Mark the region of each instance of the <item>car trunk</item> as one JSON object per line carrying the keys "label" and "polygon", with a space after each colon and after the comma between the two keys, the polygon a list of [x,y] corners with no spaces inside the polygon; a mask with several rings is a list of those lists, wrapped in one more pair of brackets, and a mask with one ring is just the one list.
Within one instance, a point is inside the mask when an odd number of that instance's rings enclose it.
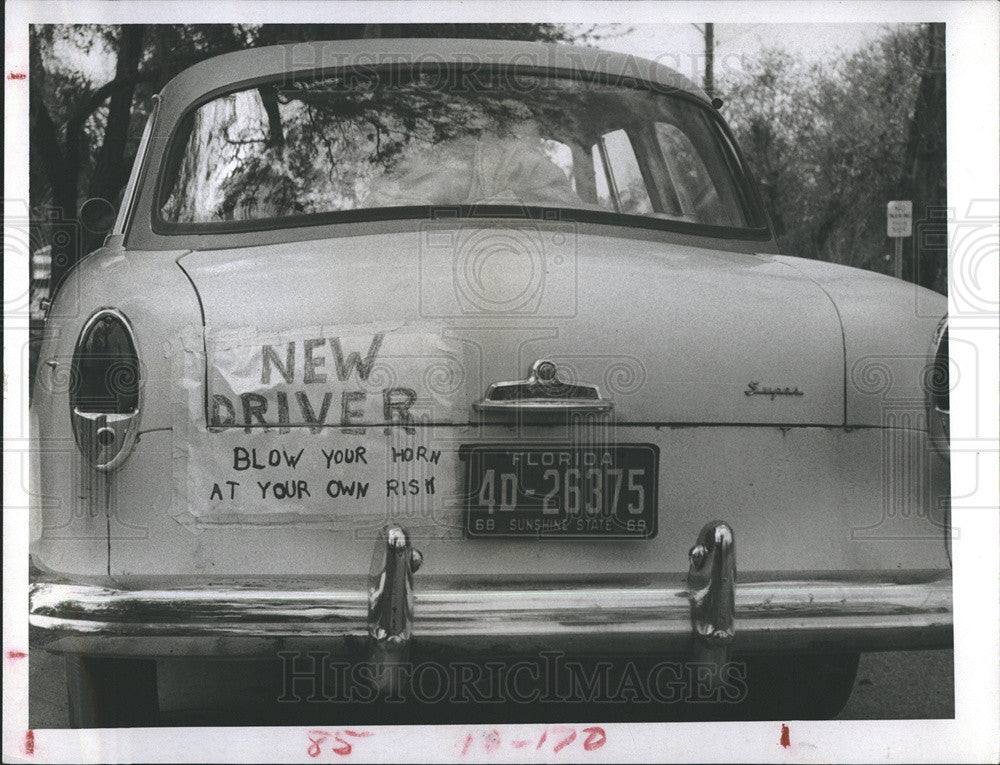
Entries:
{"label": "car trunk", "polygon": [[[362,575],[379,526],[392,521],[408,528],[427,559],[420,576],[564,576],[683,572],[688,548],[704,523],[720,517],[736,528],[742,571],[885,568],[886,545],[857,546],[849,530],[876,523],[884,508],[877,432],[843,430],[843,344],[836,310],[822,291],[791,268],[763,257],[576,231],[564,223],[517,226],[499,222],[491,225],[428,224],[419,232],[366,235],[187,254],[178,261],[198,291],[204,311],[205,338],[188,338],[178,380],[173,433],[148,435],[120,476],[126,492],[169,453],[173,459],[172,488],[169,519],[155,519],[148,536],[178,549],[177,557],[152,563],[138,546],[122,546],[111,568],[121,574],[162,573]],[[493,383],[523,381],[539,359],[551,359],[567,390],[596,390],[611,411],[557,409],[546,414],[515,406],[487,413],[478,408]],[[552,529],[537,521],[550,513],[573,528]],[[906,543],[892,550],[900,562],[913,552]],[[542,496],[559,481],[550,506]],[[614,515],[616,526],[590,521]],[[487,528],[488,520],[518,518]]]}
{"label": "car trunk", "polygon": [[[262,419],[252,409],[249,425],[279,422],[275,393],[284,390],[290,402],[286,425],[311,424],[325,392],[339,404],[345,391],[366,392],[350,400],[351,416],[331,408],[324,425],[381,425],[386,418],[380,395],[387,388],[405,388],[418,394],[410,410],[421,413],[425,424],[464,424],[478,419],[473,408],[491,383],[525,379],[536,359],[554,360],[561,381],[596,385],[614,407],[611,417],[617,423],[656,423],[833,425],[843,423],[843,340],[835,308],[819,287],[789,267],[762,257],[643,240],[579,234],[567,223],[538,227],[425,227],[419,232],[345,237],[243,249],[192,252],[179,259],[200,295],[206,325],[209,397],[222,394],[234,403],[236,425],[247,424],[239,396],[251,391],[268,399]],[[803,395],[746,395],[753,388],[798,391]],[[306,393],[313,417],[297,401]]]}

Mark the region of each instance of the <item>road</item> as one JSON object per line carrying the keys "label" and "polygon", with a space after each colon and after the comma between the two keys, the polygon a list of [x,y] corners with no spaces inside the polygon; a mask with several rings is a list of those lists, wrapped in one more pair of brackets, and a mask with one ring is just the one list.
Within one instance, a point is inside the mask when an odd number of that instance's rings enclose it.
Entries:
{"label": "road", "polygon": [[[952,650],[869,653],[862,656],[853,691],[848,703],[837,719],[921,719],[950,718],[954,716],[954,656]],[[68,726],[64,665],[61,658],[39,650],[32,650],[29,657],[30,669],[29,715],[31,728],[55,728]]]}

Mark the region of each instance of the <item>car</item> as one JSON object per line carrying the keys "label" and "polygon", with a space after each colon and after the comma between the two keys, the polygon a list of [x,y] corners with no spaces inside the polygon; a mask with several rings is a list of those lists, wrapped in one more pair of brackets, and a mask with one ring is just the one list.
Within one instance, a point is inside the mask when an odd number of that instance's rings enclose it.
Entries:
{"label": "car", "polygon": [[889,276],[780,253],[756,182],[718,108],[697,86],[664,65],[594,48],[510,41],[408,39],[306,43],[238,51],[197,63],[164,86],[146,126],[117,220],[104,245],[75,266],[49,306],[31,410],[34,445],[30,613],[34,644],[66,656],[72,725],[136,725],[158,720],[169,662],[293,658],[285,679],[301,680],[310,650],[359,668],[372,697],[412,696],[416,658],[578,656],[708,667],[680,696],[764,704],[771,714],[832,717],[851,694],[859,652],[952,645],[946,298]]}

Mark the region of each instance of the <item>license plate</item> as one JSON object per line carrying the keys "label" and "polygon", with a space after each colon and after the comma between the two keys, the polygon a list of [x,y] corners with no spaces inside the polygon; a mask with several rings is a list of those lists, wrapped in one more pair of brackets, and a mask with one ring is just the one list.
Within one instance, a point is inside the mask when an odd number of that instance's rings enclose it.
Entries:
{"label": "license plate", "polygon": [[465,532],[467,537],[523,537],[573,539],[650,539],[657,534],[658,447],[652,444],[629,444],[610,447],[548,446],[513,447],[509,445],[463,445],[458,453],[465,466],[466,491]]}

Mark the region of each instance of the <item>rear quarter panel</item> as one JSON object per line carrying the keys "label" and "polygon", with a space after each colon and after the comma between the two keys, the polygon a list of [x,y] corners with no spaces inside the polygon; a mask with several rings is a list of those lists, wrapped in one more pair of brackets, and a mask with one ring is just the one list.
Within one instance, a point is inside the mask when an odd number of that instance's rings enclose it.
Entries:
{"label": "rear quarter panel", "polygon": [[[145,438],[172,428],[169,397],[163,393],[171,385],[173,358],[182,332],[201,332],[201,317],[196,295],[175,262],[180,252],[125,252],[120,249],[101,249],[86,257],[68,277],[55,299],[45,324],[32,406],[34,463],[40,494],[33,499],[37,510],[32,516],[40,528],[32,528],[32,556],[37,566],[57,572],[93,576],[108,575],[108,538],[141,535],[146,531],[128,527],[115,510],[126,504],[137,508],[153,502],[152,496],[142,490],[130,493],[119,472],[107,474],[96,471],[85,462],[75,443],[70,418],[69,394],[74,382],[70,367],[76,342],[83,325],[94,312],[105,307],[119,308],[131,322],[135,331],[144,395],[136,453],[142,452]],[[134,452],[124,464],[136,458]]]}
{"label": "rear quarter panel", "polygon": [[908,423],[907,427],[925,427],[924,412],[926,401],[925,384],[930,373],[934,350],[932,346],[937,327],[947,313],[947,298],[917,285],[862,270],[824,262],[776,255],[775,260],[786,263],[816,281],[836,305],[843,329],[845,358],[845,424],[875,426]]}

